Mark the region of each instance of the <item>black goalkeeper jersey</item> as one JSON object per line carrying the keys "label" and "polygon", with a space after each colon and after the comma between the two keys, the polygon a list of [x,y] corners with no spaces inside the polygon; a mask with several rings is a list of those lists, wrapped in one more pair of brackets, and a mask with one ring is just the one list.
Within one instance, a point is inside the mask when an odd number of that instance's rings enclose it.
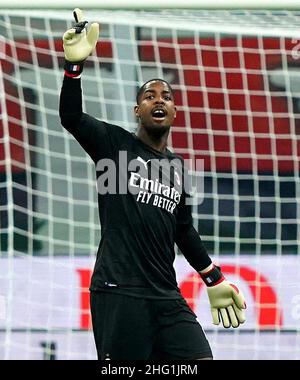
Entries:
{"label": "black goalkeeper jersey", "polygon": [[[138,297],[153,298],[176,298],[180,296],[173,264],[175,257],[174,244],[176,243],[192,266],[197,270],[207,267],[211,262],[198,234],[193,227],[190,207],[185,202],[186,195],[181,186],[183,180],[180,169],[172,166],[167,182],[160,170],[153,171],[158,175],[149,177],[149,167],[165,160],[175,162],[182,162],[181,158],[167,150],[166,153],[162,153],[145,144],[134,135],[120,127],[100,121],[82,112],[82,100],[80,79],[76,79],[65,77],[60,98],[60,113],[62,124],[76,139],[95,163],[97,179],[99,215],[101,226],[101,238],[91,282],[90,290],[114,292]],[[136,170],[136,165],[130,166],[132,162],[139,163],[143,171]],[[110,189],[106,193],[103,189]]]}

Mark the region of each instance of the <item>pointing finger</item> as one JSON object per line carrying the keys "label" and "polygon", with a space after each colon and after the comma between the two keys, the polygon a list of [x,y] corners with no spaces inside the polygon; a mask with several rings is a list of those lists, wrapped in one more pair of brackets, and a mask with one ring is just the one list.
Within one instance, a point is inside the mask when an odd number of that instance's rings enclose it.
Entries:
{"label": "pointing finger", "polygon": [[83,11],[79,8],[75,8],[73,11],[74,18],[77,24],[78,23],[83,21]]}

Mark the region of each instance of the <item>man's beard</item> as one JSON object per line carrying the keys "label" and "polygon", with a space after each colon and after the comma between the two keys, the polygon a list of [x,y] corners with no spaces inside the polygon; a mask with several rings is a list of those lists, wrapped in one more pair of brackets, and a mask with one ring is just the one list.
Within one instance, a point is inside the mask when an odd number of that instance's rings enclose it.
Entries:
{"label": "man's beard", "polygon": [[169,132],[170,128],[170,126],[153,125],[149,127],[145,126],[144,127],[149,135],[153,137],[155,140],[159,140],[162,136]]}

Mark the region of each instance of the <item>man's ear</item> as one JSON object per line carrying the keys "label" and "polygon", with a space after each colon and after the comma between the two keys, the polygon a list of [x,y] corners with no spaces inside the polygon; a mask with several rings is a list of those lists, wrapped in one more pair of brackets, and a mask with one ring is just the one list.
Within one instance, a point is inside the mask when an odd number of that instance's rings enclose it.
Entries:
{"label": "man's ear", "polygon": [[137,104],[134,108],[134,112],[136,117],[138,118],[139,116],[139,112],[138,114],[139,108],[139,107]]}
{"label": "man's ear", "polygon": [[174,115],[174,120],[176,117],[177,109],[178,108],[174,107],[175,112]]}

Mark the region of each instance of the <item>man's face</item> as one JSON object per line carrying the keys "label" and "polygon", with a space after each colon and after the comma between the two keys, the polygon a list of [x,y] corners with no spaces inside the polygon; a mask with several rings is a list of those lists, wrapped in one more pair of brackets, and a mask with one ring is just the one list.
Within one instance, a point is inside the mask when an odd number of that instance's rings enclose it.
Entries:
{"label": "man's face", "polygon": [[174,100],[173,95],[170,90],[167,84],[163,82],[159,81],[153,81],[148,83],[147,84],[142,95],[141,93],[139,100],[139,104],[135,108],[135,113],[139,120],[141,126],[147,129],[156,130],[160,130],[164,131],[168,129],[172,124],[176,115],[176,108],[174,104]]}

